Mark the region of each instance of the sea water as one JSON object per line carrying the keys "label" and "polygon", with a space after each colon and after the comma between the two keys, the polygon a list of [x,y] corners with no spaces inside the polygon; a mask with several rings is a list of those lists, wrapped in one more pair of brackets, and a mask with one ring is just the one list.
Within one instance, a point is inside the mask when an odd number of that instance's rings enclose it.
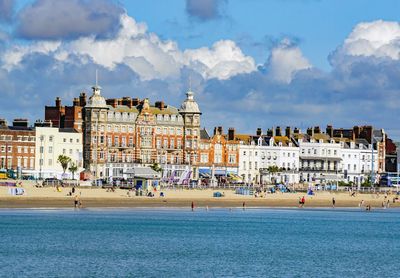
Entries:
{"label": "sea water", "polygon": [[377,210],[370,212],[355,210],[323,209],[298,210],[270,209],[209,209],[198,209],[193,212],[185,209],[98,209],[92,210],[0,210],[0,277],[7,277],[400,277],[400,210]]}

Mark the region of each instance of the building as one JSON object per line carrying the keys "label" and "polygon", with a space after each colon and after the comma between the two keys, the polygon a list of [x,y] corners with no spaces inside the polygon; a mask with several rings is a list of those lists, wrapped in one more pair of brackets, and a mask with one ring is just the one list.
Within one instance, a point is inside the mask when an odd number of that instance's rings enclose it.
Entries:
{"label": "building", "polygon": [[220,125],[219,127],[214,127],[214,131],[211,137],[205,129],[200,130],[200,146],[198,152],[198,159],[196,163],[198,163],[200,174],[209,176],[213,173],[217,176],[226,176],[230,174],[238,175],[239,151],[240,139],[236,136],[234,127],[228,130],[228,134],[224,134],[223,129]]}
{"label": "building", "polygon": [[78,98],[74,98],[72,106],[62,106],[60,97],[55,98],[55,106],[45,106],[45,121],[52,123],[52,126],[60,128],[65,128],[74,129],[82,133],[83,115],[83,108],[86,104],[86,93],[82,92]]}
{"label": "building", "polygon": [[136,98],[124,97],[120,99],[105,99],[101,94],[101,88],[96,85],[93,89],[93,94],[89,99],[83,110],[84,119],[83,123],[84,143],[84,167],[89,170],[98,178],[125,178],[128,170],[139,165],[150,165],[158,162],[165,171],[170,173],[174,172],[178,174],[186,169],[186,165],[190,165],[194,177],[197,177],[197,154],[200,138],[200,117],[201,113],[191,91],[187,93],[187,98],[178,109],[159,100],[152,106],[148,99],[140,100]]}
{"label": "building", "polygon": [[35,167],[35,130],[28,125],[28,120],[24,119],[14,119],[12,126],[8,126],[6,120],[0,120],[0,168],[5,169],[11,169],[17,171],[18,174],[26,175],[30,175]]}
{"label": "building", "polygon": [[[82,139],[82,134],[74,129],[62,129],[55,127],[35,127],[36,154],[35,161],[35,169],[34,176],[41,179],[57,177],[55,178],[78,178],[77,174],[84,169],[83,166],[83,158],[82,154],[83,150]],[[60,163],[58,162],[58,158],[61,154],[67,156],[72,159],[70,160],[79,168],[74,177],[67,169],[65,177],[63,175],[63,170]]]}
{"label": "building", "polygon": [[[286,135],[282,136],[281,130],[278,126],[275,134],[279,134],[279,136],[273,136],[270,131],[266,133],[269,135],[263,135],[260,128],[257,131],[257,135],[251,137],[250,144],[241,144],[239,147],[239,174],[245,182],[249,183],[262,184],[277,182],[280,182],[288,184],[299,183],[299,147],[292,141],[290,128],[286,128]],[[271,169],[277,169],[276,173],[271,171]]]}

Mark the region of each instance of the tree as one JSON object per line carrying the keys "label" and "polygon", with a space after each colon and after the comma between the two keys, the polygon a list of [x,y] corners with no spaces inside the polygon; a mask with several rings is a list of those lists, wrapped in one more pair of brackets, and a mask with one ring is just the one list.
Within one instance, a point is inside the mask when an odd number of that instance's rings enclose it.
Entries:
{"label": "tree", "polygon": [[161,172],[162,170],[162,169],[159,165],[158,163],[154,163],[149,167],[152,169],[157,172]]}
{"label": "tree", "polygon": [[70,165],[71,166],[67,169],[71,172],[72,176],[72,179],[74,179],[74,175],[75,173],[78,169],[78,168],[75,162],[71,162]]}
{"label": "tree", "polygon": [[268,172],[273,178],[274,174],[275,174],[279,172],[280,172],[280,168],[278,166],[274,165],[270,166],[267,169]]}
{"label": "tree", "polygon": [[68,165],[71,161],[71,158],[65,155],[59,155],[57,161],[58,162],[60,163],[62,168],[63,168],[63,175],[65,175],[65,173],[68,167]]}

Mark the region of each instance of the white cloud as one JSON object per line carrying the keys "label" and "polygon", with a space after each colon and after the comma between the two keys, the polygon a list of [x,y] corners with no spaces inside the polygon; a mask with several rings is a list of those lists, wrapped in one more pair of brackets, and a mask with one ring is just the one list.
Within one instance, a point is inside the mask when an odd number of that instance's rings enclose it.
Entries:
{"label": "white cloud", "polygon": [[340,50],[346,55],[359,56],[364,56],[387,57],[396,60],[400,58],[399,54],[400,50],[400,24],[397,22],[391,22],[380,20],[377,21],[358,23],[343,44]]}
{"label": "white cloud", "polygon": [[284,40],[281,44],[272,50],[269,62],[269,68],[271,77],[276,80],[286,83],[290,83],[295,73],[300,70],[307,69],[312,67],[308,60],[304,57],[301,51],[298,47],[290,45],[290,41]]}
{"label": "white cloud", "polygon": [[119,64],[125,64],[137,73],[142,80],[178,78],[182,67],[188,66],[195,70],[205,78],[227,79],[238,74],[251,72],[256,70],[254,59],[244,55],[240,48],[231,40],[222,40],[217,42],[210,48],[205,47],[191,50],[181,51],[175,41],[167,40],[161,40],[156,34],[148,32],[145,24],[137,22],[132,18],[125,14],[121,16],[121,28],[115,37],[111,39],[96,39],[94,35],[65,42],[48,42],[44,41],[23,46],[17,46],[3,56],[3,66],[7,69],[18,65],[25,55],[32,53],[42,53],[52,55],[57,59],[68,63],[68,53],[72,53],[81,58],[81,62],[88,61],[84,57],[89,57],[96,63],[112,70]]}
{"label": "white cloud", "polygon": [[200,72],[205,79],[210,78],[227,79],[237,74],[244,73],[249,73],[256,70],[254,59],[249,56],[245,56],[241,50],[233,41],[227,40],[222,40],[217,42],[210,48],[203,47],[198,49],[188,50],[184,51],[185,60],[185,64],[191,66],[199,72]]}

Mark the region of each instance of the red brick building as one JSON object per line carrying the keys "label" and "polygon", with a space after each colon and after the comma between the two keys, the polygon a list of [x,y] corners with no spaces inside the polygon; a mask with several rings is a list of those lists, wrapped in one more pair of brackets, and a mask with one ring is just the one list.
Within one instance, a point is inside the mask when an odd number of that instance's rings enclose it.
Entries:
{"label": "red brick building", "polygon": [[18,167],[22,170],[34,170],[35,166],[35,132],[34,128],[28,126],[28,120],[24,119],[15,119],[12,126],[7,126],[7,122],[4,120],[0,120],[0,168],[17,170]]}
{"label": "red brick building", "polygon": [[86,104],[86,95],[83,91],[78,98],[74,98],[72,106],[62,106],[61,100],[58,96],[55,100],[55,106],[45,106],[45,121],[51,121],[53,127],[66,128],[71,128],[76,130],[82,133],[82,121],[83,117],[82,113],[83,108]]}

